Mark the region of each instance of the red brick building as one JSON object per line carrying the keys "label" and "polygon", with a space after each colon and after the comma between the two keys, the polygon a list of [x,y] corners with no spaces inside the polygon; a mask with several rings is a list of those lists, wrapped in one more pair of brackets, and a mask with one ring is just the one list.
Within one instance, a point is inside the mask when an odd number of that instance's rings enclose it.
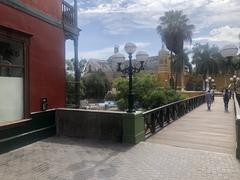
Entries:
{"label": "red brick building", "polygon": [[50,0],[46,1],[40,0],[2,0],[0,3],[0,87],[0,123],[4,121],[9,121],[29,118],[31,113],[41,111],[44,106],[43,98],[46,98],[49,109],[54,108],[65,107],[65,40],[70,39],[74,40],[75,48],[75,59],[78,59],[77,51],[79,30],[77,27],[77,7],[76,0],[74,6],[72,6],[61,0]]}

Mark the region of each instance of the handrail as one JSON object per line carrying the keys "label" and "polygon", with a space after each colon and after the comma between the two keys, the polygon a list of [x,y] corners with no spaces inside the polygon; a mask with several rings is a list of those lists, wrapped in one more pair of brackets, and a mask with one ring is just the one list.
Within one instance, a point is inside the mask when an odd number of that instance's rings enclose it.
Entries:
{"label": "handrail", "polygon": [[147,138],[163,128],[169,124],[174,121],[191,111],[205,102],[205,95],[201,95],[189,98],[175,102],[147,111],[143,113],[145,126],[145,137]]}
{"label": "handrail", "polygon": [[196,96],[188,98],[174,102],[161,106],[150,110],[144,112],[143,115],[147,114],[152,112],[166,107],[169,106],[179,103],[189,100],[199,97],[205,96],[204,97],[206,96],[204,95],[198,95],[200,96]]}
{"label": "handrail", "polygon": [[236,156],[239,160],[240,158],[240,108],[238,98],[235,92],[234,94],[234,108],[236,120],[236,143],[237,141]]}
{"label": "handrail", "polygon": [[240,120],[240,108],[238,100],[236,93],[234,93],[234,105],[235,115],[237,120]]}

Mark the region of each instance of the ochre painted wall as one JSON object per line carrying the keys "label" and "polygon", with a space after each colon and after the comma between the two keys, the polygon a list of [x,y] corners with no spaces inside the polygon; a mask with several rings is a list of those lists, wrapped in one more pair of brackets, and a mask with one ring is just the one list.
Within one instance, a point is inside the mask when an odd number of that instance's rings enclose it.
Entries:
{"label": "ochre painted wall", "polygon": [[45,13],[58,19],[61,19],[61,12],[62,12],[61,10],[62,0],[19,0],[28,6],[32,7],[33,8],[37,9]]}
{"label": "ochre painted wall", "polygon": [[1,14],[0,19],[0,25],[8,27],[14,29],[18,31],[22,31],[33,35],[30,40],[29,53],[29,76],[30,80],[29,84],[30,88],[30,112],[40,111],[40,97],[47,97],[48,99],[49,108],[64,107],[65,103],[65,90],[64,59],[64,35],[63,30],[53,26],[36,18],[30,16],[20,11],[14,9],[10,7],[0,4],[0,10]]}

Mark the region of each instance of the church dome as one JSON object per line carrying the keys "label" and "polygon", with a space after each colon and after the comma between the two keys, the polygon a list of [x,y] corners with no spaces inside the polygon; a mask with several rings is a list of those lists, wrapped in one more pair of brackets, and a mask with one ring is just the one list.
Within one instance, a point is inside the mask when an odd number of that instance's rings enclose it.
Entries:
{"label": "church dome", "polygon": [[119,53],[115,53],[115,54],[111,56],[112,61],[115,62],[124,62],[125,60],[125,56],[123,54]]}
{"label": "church dome", "polygon": [[136,55],[136,60],[139,61],[146,61],[147,60],[149,56],[147,52],[145,51],[138,51]]}

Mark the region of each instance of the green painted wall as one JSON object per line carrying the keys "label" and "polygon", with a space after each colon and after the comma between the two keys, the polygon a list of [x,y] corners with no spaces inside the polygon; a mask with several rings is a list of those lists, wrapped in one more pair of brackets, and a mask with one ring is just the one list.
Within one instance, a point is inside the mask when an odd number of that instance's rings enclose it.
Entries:
{"label": "green painted wall", "polygon": [[144,126],[144,119],[142,113],[138,112],[134,113],[129,113],[123,114],[123,143],[128,143],[135,144],[141,142],[139,141],[144,141],[145,137]]}
{"label": "green painted wall", "polygon": [[11,124],[4,126],[0,126],[0,154],[3,153],[19,148],[37,141],[42,139],[47,138],[56,134],[55,117],[55,110],[51,110],[53,111],[48,111],[36,113],[32,114],[30,119],[29,120],[21,121]]}

